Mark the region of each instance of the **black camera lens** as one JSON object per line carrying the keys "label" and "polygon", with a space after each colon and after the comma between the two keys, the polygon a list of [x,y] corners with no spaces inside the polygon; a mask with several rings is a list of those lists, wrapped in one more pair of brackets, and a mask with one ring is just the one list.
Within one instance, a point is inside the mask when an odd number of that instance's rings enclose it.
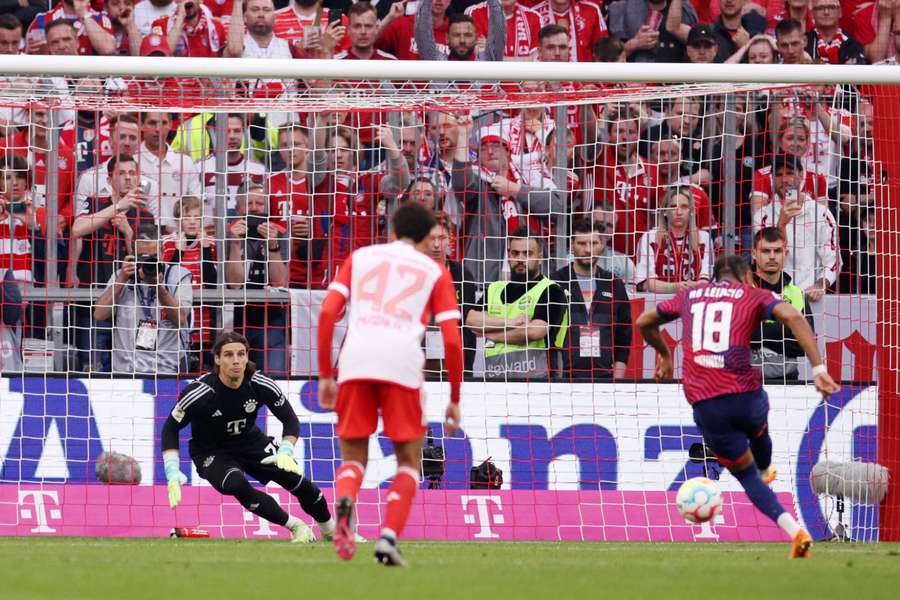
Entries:
{"label": "black camera lens", "polygon": [[137,268],[142,272],[145,277],[154,277],[158,275],[159,271],[159,263],[157,255],[146,254],[142,254],[137,257]]}

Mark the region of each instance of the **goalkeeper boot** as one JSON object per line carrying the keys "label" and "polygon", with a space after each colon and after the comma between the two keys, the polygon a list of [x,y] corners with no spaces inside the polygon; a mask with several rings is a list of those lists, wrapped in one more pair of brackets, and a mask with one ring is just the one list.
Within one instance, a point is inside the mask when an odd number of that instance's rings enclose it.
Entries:
{"label": "goalkeeper boot", "polygon": [[385,566],[406,567],[407,563],[396,546],[396,542],[388,537],[383,536],[378,539],[375,545],[375,558],[377,562]]}
{"label": "goalkeeper boot", "polygon": [[354,508],[353,501],[348,497],[343,497],[338,502],[336,509],[336,528],[333,535],[333,541],[337,555],[344,560],[349,560],[353,558],[356,550],[356,537],[354,523]]}
{"label": "goalkeeper boot", "polygon": [[804,529],[800,529],[795,535],[792,540],[790,559],[801,558],[808,558],[811,552],[813,541],[809,533]]}
{"label": "goalkeeper boot", "polygon": [[316,541],[316,537],[310,528],[301,520],[294,517],[289,518],[294,522],[289,522],[287,526],[291,533],[291,543],[306,544],[311,543]]}
{"label": "goalkeeper boot", "polygon": [[771,466],[765,469],[760,471],[760,476],[763,482],[767,485],[771,485],[777,477],[777,469]]}

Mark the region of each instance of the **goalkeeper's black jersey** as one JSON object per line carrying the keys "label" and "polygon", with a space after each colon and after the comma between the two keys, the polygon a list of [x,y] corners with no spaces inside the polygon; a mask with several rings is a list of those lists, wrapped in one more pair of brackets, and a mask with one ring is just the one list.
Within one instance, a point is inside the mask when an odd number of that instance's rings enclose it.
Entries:
{"label": "goalkeeper's black jersey", "polygon": [[262,437],[262,433],[255,423],[261,405],[266,405],[272,413],[283,425],[283,435],[298,436],[299,424],[296,414],[279,387],[274,381],[257,371],[245,379],[237,390],[225,386],[216,374],[209,373],[192,382],[182,390],[179,399],[164,425],[162,435],[162,451],[178,448],[178,432],[190,422],[192,435],[190,445],[191,453],[231,448],[238,448]]}

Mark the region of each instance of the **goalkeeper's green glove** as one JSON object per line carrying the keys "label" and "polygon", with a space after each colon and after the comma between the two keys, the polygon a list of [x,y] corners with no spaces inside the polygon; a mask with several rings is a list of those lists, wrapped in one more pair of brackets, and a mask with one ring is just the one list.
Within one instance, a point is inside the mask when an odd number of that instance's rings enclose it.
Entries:
{"label": "goalkeeper's green glove", "polygon": [[169,454],[164,457],[164,465],[168,489],[168,497],[170,508],[175,509],[181,500],[181,486],[187,482],[187,478],[180,470],[179,458],[177,454]]}
{"label": "goalkeeper's green glove", "polygon": [[292,443],[286,441],[282,441],[279,446],[277,453],[262,459],[261,463],[269,465],[274,464],[278,468],[285,471],[297,474],[302,474],[299,466],[293,457],[294,447]]}

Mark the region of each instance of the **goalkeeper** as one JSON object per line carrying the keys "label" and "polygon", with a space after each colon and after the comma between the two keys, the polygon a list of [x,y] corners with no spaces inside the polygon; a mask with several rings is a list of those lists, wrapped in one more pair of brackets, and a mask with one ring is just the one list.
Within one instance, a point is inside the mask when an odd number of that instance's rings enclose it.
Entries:
{"label": "goalkeeper", "polygon": [[[292,454],[299,432],[298,418],[277,384],[257,370],[248,357],[249,343],[242,335],[227,330],[219,335],[213,347],[215,368],[185,387],[162,429],[162,451],[168,486],[169,505],[174,509],[181,501],[181,486],[187,479],[179,469],[178,432],[190,422],[192,429],[189,451],[198,473],[222,494],[235,497],[246,510],[290,530],[293,542],[306,543],[316,539],[312,531],[300,519],[286,513],[273,497],[251,486],[245,474],[249,474],[263,484],[273,480],[296,497],[304,511],[316,519],[322,537],[330,540],[335,528],[326,500],[320,490],[303,475]],[[263,404],[283,423],[282,441],[277,445],[256,426],[257,412]]]}

